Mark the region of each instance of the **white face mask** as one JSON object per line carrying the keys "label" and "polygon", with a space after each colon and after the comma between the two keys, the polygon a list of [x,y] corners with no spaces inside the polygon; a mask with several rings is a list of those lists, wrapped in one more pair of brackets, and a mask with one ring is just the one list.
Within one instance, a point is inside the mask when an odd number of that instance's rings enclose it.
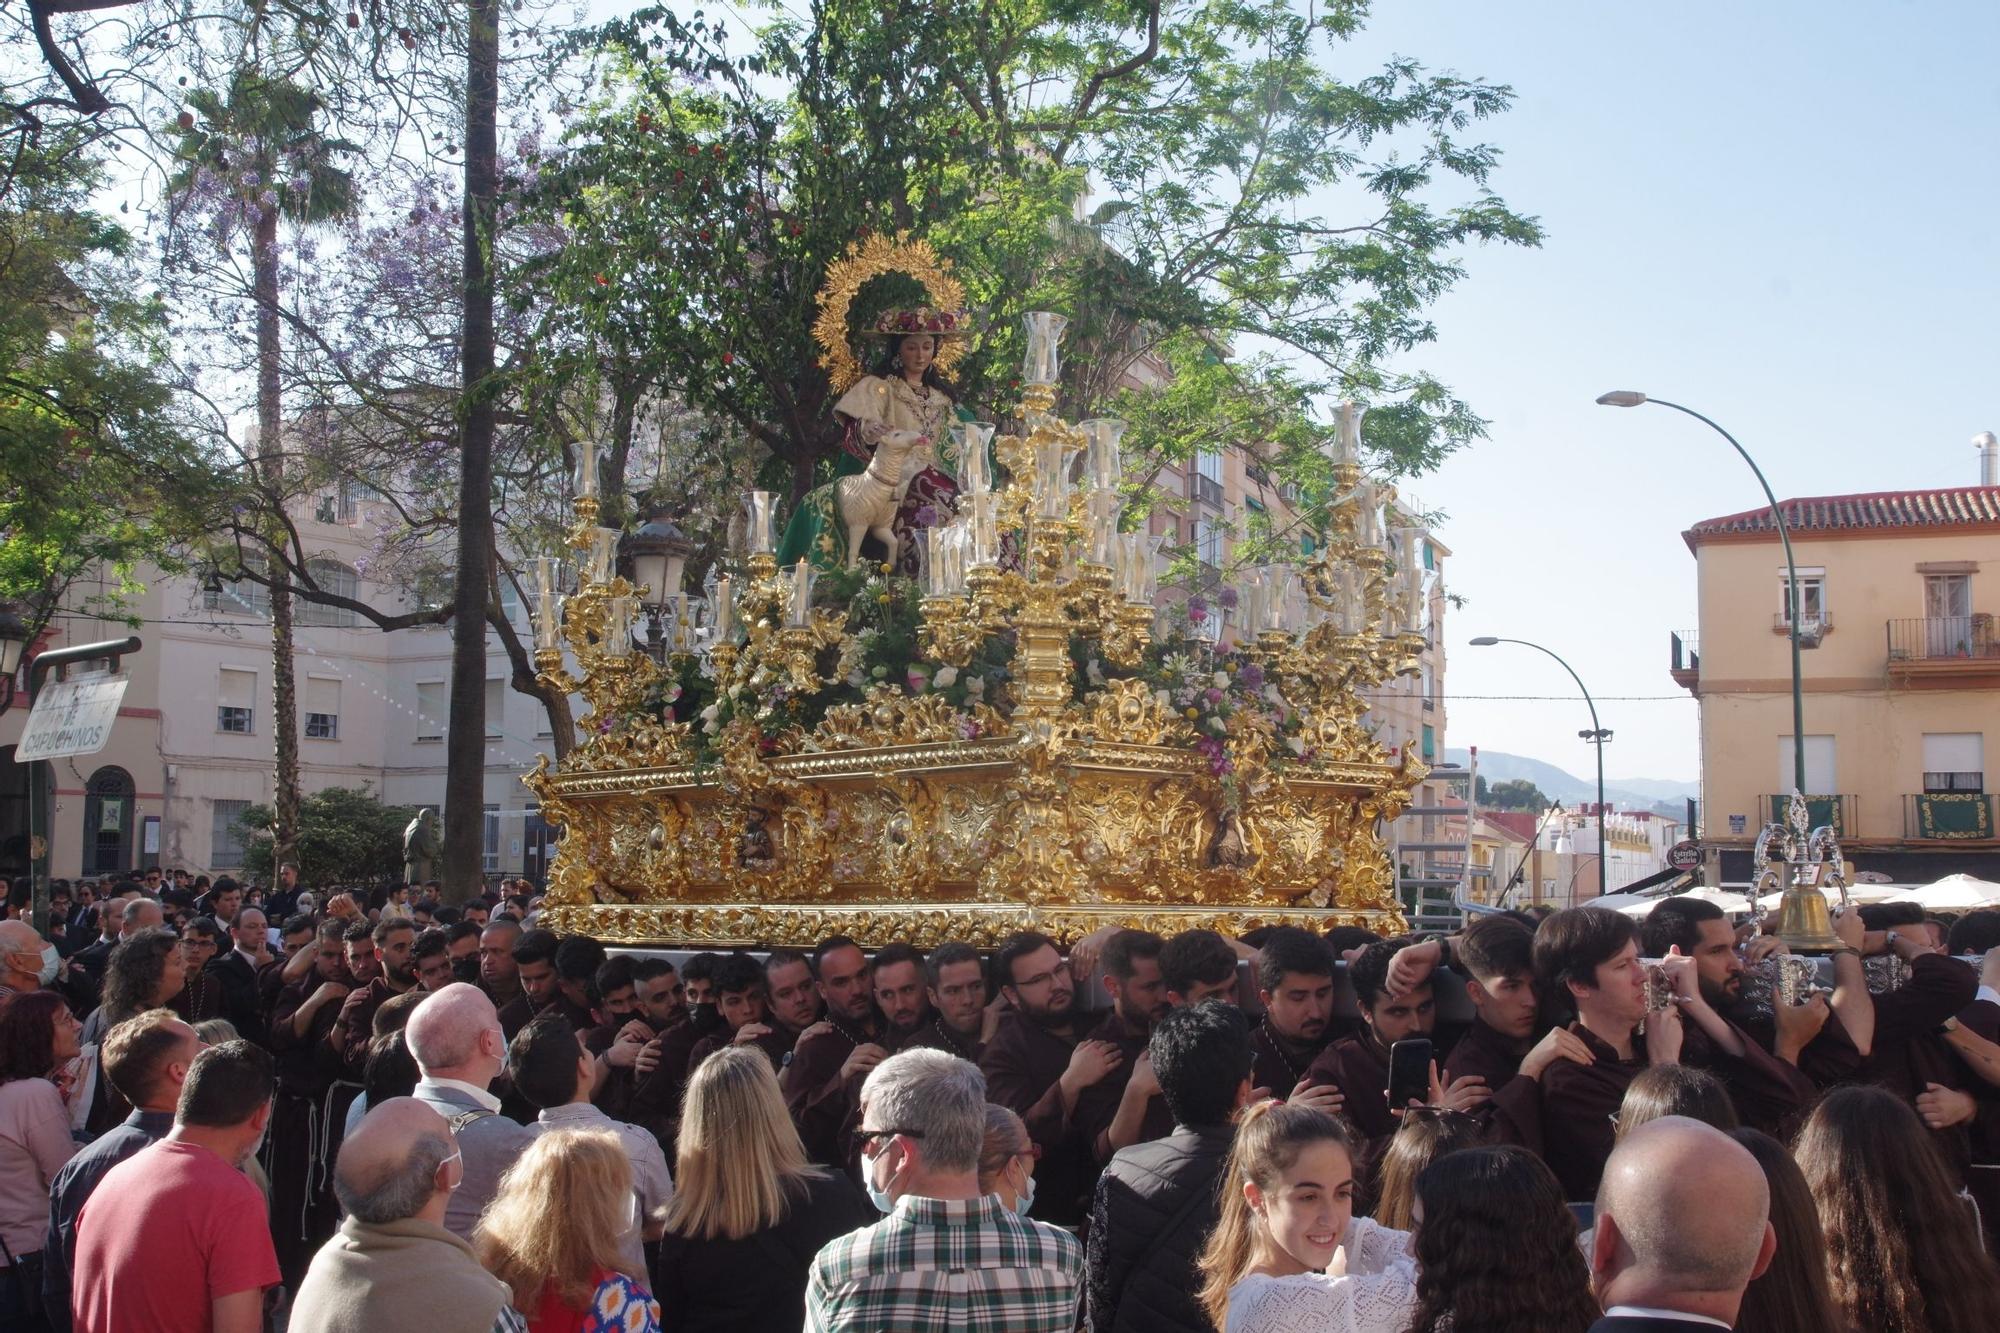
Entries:
{"label": "white face mask", "polygon": [[60,969],[60,953],[53,944],[45,944],[40,954],[40,967],[38,975],[39,984],[43,986],[51,985],[55,980]]}

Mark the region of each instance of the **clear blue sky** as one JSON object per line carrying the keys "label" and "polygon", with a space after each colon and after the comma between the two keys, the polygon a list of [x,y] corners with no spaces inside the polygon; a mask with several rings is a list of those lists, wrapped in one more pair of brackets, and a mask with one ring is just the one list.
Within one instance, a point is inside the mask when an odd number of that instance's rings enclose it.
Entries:
{"label": "clear blue sky", "polygon": [[1491,440],[1410,487],[1427,506],[1449,513],[1440,535],[1455,552],[1447,581],[1468,604],[1450,616],[1449,743],[1533,755],[1584,775],[1591,762],[1582,703],[1481,700],[1465,696],[1574,694],[1559,666],[1529,649],[1465,647],[1479,633],[1536,640],[1566,657],[1600,700],[1610,776],[1694,779],[1698,765],[1695,703],[1667,677],[1668,631],[1695,626],[1694,564],[1678,534],[1694,520],[1763,504],[1755,479],[1718,435],[1670,410],[1597,408],[1598,392],[1626,386],[1689,404],[1727,426],[1762,465],[1779,496],[1972,484],[1978,477],[1971,435],[2000,426],[1995,327],[2000,318],[2000,154],[2000,7],[1989,3],[1497,3],[1493,0],[1386,0],[1339,67],[1355,75],[1391,52],[1514,86],[1516,107],[1482,132],[1506,151],[1495,185],[1514,207],[1541,217],[1550,234],[1543,250],[1474,252],[1468,281],[1436,310],[1441,342],[1421,358],[1491,420]]}

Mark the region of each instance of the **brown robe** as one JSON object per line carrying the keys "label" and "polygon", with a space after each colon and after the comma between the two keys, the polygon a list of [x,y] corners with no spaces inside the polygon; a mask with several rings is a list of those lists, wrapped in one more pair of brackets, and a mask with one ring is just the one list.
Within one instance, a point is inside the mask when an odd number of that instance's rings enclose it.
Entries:
{"label": "brown robe", "polygon": [[1268,1089],[1272,1097],[1282,1100],[1289,1098],[1296,1086],[1307,1077],[1312,1064],[1331,1044],[1326,1038],[1308,1045],[1295,1042],[1274,1030],[1267,1015],[1251,1032],[1250,1044],[1253,1055],[1251,1075],[1253,1088]]}
{"label": "brown robe", "polygon": [[[790,1060],[799,1034],[781,1024],[766,1022],[771,1031],[754,1039],[751,1044],[765,1053],[770,1060],[774,1074],[782,1075]],[[694,1046],[686,1064],[686,1076],[690,1080],[694,1073],[710,1055],[734,1043],[734,1032],[723,1031],[712,1034]]]}
{"label": "brown robe", "polygon": [[857,1029],[840,1022],[820,1032],[801,1038],[793,1047],[791,1061],[780,1079],[786,1102],[811,1161],[840,1168],[852,1167],[857,1159],[862,1074],[843,1077],[841,1071],[851,1053],[864,1042],[881,1042],[882,1034]]}
{"label": "brown robe", "polygon": [[1068,1065],[1080,1036],[1060,1036],[1013,1010],[1003,1015],[994,1035],[982,1053],[980,1067],[986,1076],[988,1100],[1015,1111],[1022,1119],[1032,1141],[1043,1150],[1035,1172],[1037,1189],[1031,1216],[1056,1225],[1076,1226],[1086,1217],[1098,1170],[1088,1141],[1082,1138],[1064,1107],[1058,1082]]}
{"label": "brown robe", "polygon": [[897,1051],[922,1048],[941,1050],[975,1064],[979,1063],[986,1043],[976,1038],[968,1039],[948,1027],[940,1016],[933,1014],[931,1018],[911,1033],[901,1038],[897,1045]]}
{"label": "brown robe", "polygon": [[[1115,1150],[1106,1140],[1138,1058],[1147,1050],[1149,1033],[1136,1031],[1114,1007],[1083,1039],[1112,1042],[1123,1058],[1121,1063],[1099,1082],[1081,1092],[1072,1116],[1076,1131],[1089,1146],[1097,1164],[1107,1163]],[[1136,1143],[1162,1139],[1173,1132],[1174,1122],[1163,1095],[1157,1094],[1149,1098]]]}

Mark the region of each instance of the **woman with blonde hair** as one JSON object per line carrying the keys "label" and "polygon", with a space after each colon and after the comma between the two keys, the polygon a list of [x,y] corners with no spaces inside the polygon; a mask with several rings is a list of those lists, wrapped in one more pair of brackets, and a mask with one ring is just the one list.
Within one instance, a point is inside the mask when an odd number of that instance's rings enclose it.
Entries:
{"label": "woman with blonde hair", "polygon": [[805,1318],[805,1292],[810,1264],[824,1243],[879,1219],[846,1177],[810,1165],[768,1059],[755,1045],[730,1045],[710,1055],[691,1075],[684,1096],[675,1172],[676,1192],[664,1211],[665,1228],[653,1274],[670,1333],[801,1327]]}
{"label": "woman with blonde hair", "polygon": [[980,1157],[978,1176],[981,1193],[997,1195],[1004,1207],[1025,1217],[1035,1198],[1034,1166],[1040,1155],[1019,1116],[1004,1106],[988,1103],[985,1134]]}
{"label": "woman with blonde hair", "polygon": [[1403,1333],[1416,1309],[1416,1270],[1409,1252],[1409,1234],[1353,1216],[1354,1168],[1347,1133],[1335,1117],[1316,1109],[1263,1101],[1243,1112],[1221,1184],[1220,1217],[1198,1264],[1204,1281],[1198,1297],[1217,1327],[1227,1333],[1282,1333],[1311,1328],[1337,1328],[1351,1333]]}
{"label": "woman with blonde hair", "polygon": [[604,1131],[565,1130],[541,1134],[506,1173],[473,1235],[479,1262],[511,1288],[515,1308],[527,1316],[530,1333],[658,1333],[661,1327],[659,1306],[633,1276],[620,1272],[622,1235],[630,1224],[633,1170],[618,1136]]}

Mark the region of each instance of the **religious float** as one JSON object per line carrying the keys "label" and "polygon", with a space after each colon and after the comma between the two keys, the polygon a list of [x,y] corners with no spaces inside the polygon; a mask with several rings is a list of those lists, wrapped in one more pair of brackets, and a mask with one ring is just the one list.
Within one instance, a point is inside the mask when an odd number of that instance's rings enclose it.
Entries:
{"label": "religious float", "polygon": [[[1364,691],[1419,668],[1422,570],[1397,564],[1384,523],[1392,493],[1362,473],[1358,408],[1341,408],[1325,524],[1309,557],[1242,573],[1230,608],[1161,593],[1161,539],[1125,512],[1121,421],[1069,423],[1054,415],[1061,316],[1029,315],[1021,416],[1007,431],[936,407],[918,366],[885,355],[883,375],[862,376],[851,345],[850,303],[871,277],[896,270],[922,282],[926,305],[883,312],[865,331],[948,369],[971,327],[959,283],[923,242],[876,236],[830,272],[816,333],[844,415],[856,423],[867,467],[806,498],[781,544],[773,494],[748,495],[738,551],[697,594],[680,589],[688,542],[662,522],[628,535],[599,526],[594,465],[586,458],[574,502],[575,575],[544,561],[535,616],[538,671],[588,702],[575,749],[527,776],[545,819],[563,830],[546,893],[550,924],[613,942],[710,947],[805,945],[842,933],[868,946],[962,940],[989,948],[1017,929],[1038,929],[1066,942],[1105,925],[1240,932],[1261,925],[1404,927],[1384,832],[1427,772],[1403,747],[1400,758],[1363,728]],[[909,523],[911,485],[926,499]]]}

